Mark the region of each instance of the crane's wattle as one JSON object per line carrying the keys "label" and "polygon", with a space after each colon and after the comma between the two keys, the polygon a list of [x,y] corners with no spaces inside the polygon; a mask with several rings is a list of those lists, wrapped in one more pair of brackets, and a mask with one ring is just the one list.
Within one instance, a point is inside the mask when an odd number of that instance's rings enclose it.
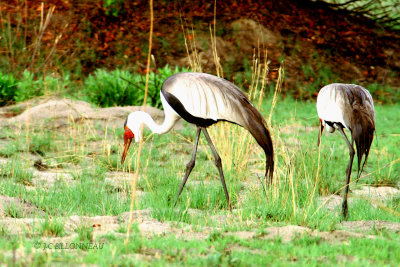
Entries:
{"label": "crane's wattle", "polygon": [[126,126],[125,125],[124,142],[124,148],[121,160],[121,164],[125,163],[124,162],[128,151],[133,138],[134,138],[134,135],[132,131]]}
{"label": "crane's wattle", "polygon": [[126,142],[127,139],[133,139],[134,137],[134,135],[132,131],[126,126],[125,126],[124,141]]}

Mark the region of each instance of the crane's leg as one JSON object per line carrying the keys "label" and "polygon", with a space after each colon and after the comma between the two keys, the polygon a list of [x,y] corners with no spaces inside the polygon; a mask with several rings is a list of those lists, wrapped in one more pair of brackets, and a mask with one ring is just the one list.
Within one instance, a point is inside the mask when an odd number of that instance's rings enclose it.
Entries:
{"label": "crane's leg", "polygon": [[176,206],[177,202],[178,199],[184,187],[191,172],[195,165],[195,161],[197,152],[198,144],[201,132],[201,128],[199,127],[197,127],[196,139],[195,142],[191,160],[188,163],[186,167],[186,172],[184,177],[179,191],[176,198],[174,206]]}
{"label": "crane's leg", "polygon": [[320,128],[318,136],[318,142],[317,144],[319,147],[320,143],[320,142],[322,134],[324,127],[320,118]]}
{"label": "crane's leg", "polygon": [[218,169],[220,176],[220,177],[225,194],[227,201],[229,209],[232,210],[231,204],[229,199],[229,195],[227,189],[224,177],[222,166],[221,159],[215,148],[211,139],[209,135],[207,130],[204,128],[202,128],[202,130],[207,140],[214,155],[215,161],[215,163]]}
{"label": "crane's leg", "polygon": [[344,195],[343,200],[342,209],[343,217],[346,218],[348,214],[348,205],[347,200],[349,188],[350,179],[353,161],[355,152],[353,147],[354,143],[354,139],[352,137],[351,144],[344,132],[342,127],[339,127],[338,129],[344,138],[348,146],[349,150],[350,159],[346,170],[346,183]]}

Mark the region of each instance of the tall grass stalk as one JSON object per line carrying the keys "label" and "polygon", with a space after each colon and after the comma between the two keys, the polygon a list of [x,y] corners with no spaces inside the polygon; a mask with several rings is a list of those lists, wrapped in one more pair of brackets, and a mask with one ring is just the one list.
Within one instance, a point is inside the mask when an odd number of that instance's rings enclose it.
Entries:
{"label": "tall grass stalk", "polygon": [[[16,18],[12,19],[9,15],[5,19],[0,13],[0,18],[1,22],[0,27],[0,34],[4,37],[0,41],[0,46],[7,55],[8,61],[6,66],[10,66],[13,71],[19,70],[23,71],[27,69],[34,73],[39,73],[39,70],[42,70],[44,75],[45,68],[49,64],[52,57],[56,51],[56,47],[60,40],[63,33],[56,34],[51,51],[48,53],[41,53],[41,48],[43,44],[43,38],[50,28],[49,26],[52,20],[56,6],[51,6],[46,12],[44,3],[42,3],[39,10],[40,14],[40,20],[36,26],[36,20],[23,22],[24,18],[27,18],[27,3],[26,2],[22,4],[26,7],[21,12],[16,14]],[[28,35],[32,37],[30,44],[28,41]],[[64,28],[65,30],[67,23]]]}
{"label": "tall grass stalk", "polygon": [[[202,72],[202,67],[200,63],[200,59],[196,44],[196,36],[193,27],[192,28],[191,33],[190,35],[189,30],[185,30],[184,24],[181,16],[180,16],[182,31],[184,39],[184,42],[186,50],[188,57],[190,68],[193,72]],[[190,39],[189,36],[193,36]]]}
{"label": "tall grass stalk", "polygon": [[220,58],[218,55],[216,39],[216,0],[214,2],[214,9],[213,32],[210,24],[210,32],[211,42],[214,60],[216,68],[217,76],[222,78],[224,77],[223,73],[223,69],[221,65]]}
{"label": "tall grass stalk", "polygon": [[[235,172],[235,177],[242,179],[246,178],[250,162],[251,162],[256,154],[263,154],[262,150],[256,144],[251,135],[248,131],[241,127],[233,125],[230,123],[223,122],[211,127],[209,131],[213,139],[216,140],[216,147],[221,156],[224,167],[228,173]],[[265,56],[261,64],[260,61],[259,54],[254,53],[253,60],[253,68],[252,81],[248,91],[248,95],[251,102],[256,103],[255,106],[260,109],[262,100],[265,92],[269,69],[266,56],[267,52],[264,50],[263,52]],[[212,156],[211,153],[208,153],[210,160]],[[218,60],[218,55],[213,57]],[[217,69],[219,65],[217,61],[216,63]],[[214,53],[218,52],[215,48]]]}
{"label": "tall grass stalk", "polygon": [[55,9],[55,6],[51,7],[48,12],[45,19],[44,18],[44,3],[42,3],[41,6],[41,19],[39,27],[39,34],[36,41],[34,46],[34,50],[32,55],[31,62],[29,69],[32,69],[32,67],[35,62],[36,56],[38,52],[39,48],[41,44],[42,39],[46,29],[48,26]]}
{"label": "tall grass stalk", "polygon": [[[125,241],[125,245],[129,244],[130,231],[133,221],[133,217],[132,217],[136,195],[136,191],[138,178],[139,174],[141,153],[143,146],[143,124],[140,131],[140,140],[137,157],[137,162],[134,177],[132,181],[131,188],[131,195],[130,212],[127,232]],[[149,44],[149,48],[147,61],[146,72],[146,82],[145,87],[143,107],[143,111],[145,111],[147,101],[147,97],[149,82],[150,69],[151,59],[152,41],[153,29],[153,23],[154,19],[153,14],[153,1],[149,0],[150,12],[150,21]]]}

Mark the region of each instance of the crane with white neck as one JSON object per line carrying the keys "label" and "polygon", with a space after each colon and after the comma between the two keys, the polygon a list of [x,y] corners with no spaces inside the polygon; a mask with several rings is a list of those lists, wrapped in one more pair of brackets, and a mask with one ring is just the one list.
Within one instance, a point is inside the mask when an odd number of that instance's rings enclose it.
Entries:
{"label": "crane with white neck", "polygon": [[217,152],[207,130],[208,127],[220,121],[227,121],[241,126],[248,130],[256,140],[263,150],[266,156],[266,167],[265,178],[267,182],[271,182],[273,177],[274,165],[273,145],[270,134],[266,126],[266,122],[260,113],[250,102],[244,93],[234,84],[226,80],[213,75],[202,73],[187,72],[175,74],[166,79],[163,84],[160,93],[161,100],[165,114],[164,122],[160,125],[154,122],[151,116],[146,112],[138,111],[129,114],[124,126],[125,130],[124,137],[124,148],[121,160],[121,165],[125,160],[128,150],[133,139],[137,142],[140,141],[141,130],[145,124],[153,133],[160,134],[166,133],[172,129],[178,119],[182,118],[188,122],[196,125],[197,131],[191,160],[187,163],[185,175],[178,193],[176,199],[178,199],[195,164],[198,145],[201,131],[205,136],[214,156],[216,164],[229,208],[231,209],[231,205],[222,168],[221,158]]}

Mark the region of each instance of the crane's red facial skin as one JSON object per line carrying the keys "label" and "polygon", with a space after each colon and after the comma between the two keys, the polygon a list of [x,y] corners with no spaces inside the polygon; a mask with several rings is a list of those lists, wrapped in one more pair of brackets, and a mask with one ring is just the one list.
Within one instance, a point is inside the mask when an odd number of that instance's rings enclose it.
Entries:
{"label": "crane's red facial skin", "polygon": [[121,164],[125,163],[124,162],[128,151],[133,138],[134,138],[134,135],[132,131],[126,126],[125,125],[124,142],[124,148],[121,160]]}

